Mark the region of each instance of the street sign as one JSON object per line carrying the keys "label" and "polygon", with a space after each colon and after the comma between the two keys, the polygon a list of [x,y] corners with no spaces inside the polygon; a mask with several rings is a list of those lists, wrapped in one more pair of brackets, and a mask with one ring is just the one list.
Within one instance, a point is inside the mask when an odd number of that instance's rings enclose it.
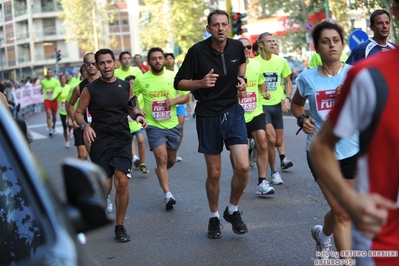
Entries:
{"label": "street sign", "polygon": [[306,32],[311,32],[309,31],[313,28],[313,24],[309,22],[308,22],[305,27]]}
{"label": "street sign", "polygon": [[352,50],[358,45],[363,42],[367,40],[368,40],[369,37],[367,33],[361,30],[358,30],[354,31],[350,34],[348,44],[349,44],[349,48]]}

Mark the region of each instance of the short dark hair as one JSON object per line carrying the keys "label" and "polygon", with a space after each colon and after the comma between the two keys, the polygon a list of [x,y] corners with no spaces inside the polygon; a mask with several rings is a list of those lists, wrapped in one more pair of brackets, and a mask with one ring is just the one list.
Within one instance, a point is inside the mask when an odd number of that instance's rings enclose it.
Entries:
{"label": "short dark hair", "polygon": [[314,27],[312,31],[312,35],[314,46],[317,51],[319,43],[319,41],[322,31],[328,29],[337,31],[341,39],[342,44],[344,44],[343,33],[343,28],[337,24],[337,23],[325,20],[325,21],[319,23]]}
{"label": "short dark hair", "polygon": [[0,84],[0,92],[4,93],[5,89],[5,87],[1,82]]}
{"label": "short dark hair", "polygon": [[223,10],[217,9],[212,11],[208,14],[207,19],[207,24],[210,25],[211,21],[211,17],[214,15],[225,15],[227,18],[229,22],[229,16],[227,12]]}
{"label": "short dark hair", "polygon": [[101,55],[110,54],[112,59],[115,61],[115,56],[112,50],[111,50],[107,48],[105,48],[98,50],[95,54],[95,59],[97,64],[98,62],[99,56]]}
{"label": "short dark hair", "polygon": [[157,52],[162,52],[160,53],[164,54],[163,50],[159,47],[155,47],[151,48],[148,52],[147,56],[147,60],[150,61],[150,57],[152,53]]}
{"label": "short dark hair", "polygon": [[93,52],[90,52],[86,53],[83,57],[83,63],[87,62],[86,61],[86,57],[89,55],[94,55],[94,53]]}
{"label": "short dark hair", "polygon": [[79,71],[81,76],[83,76],[83,73],[85,64],[83,64],[80,66],[80,70]]}
{"label": "short dark hair", "polygon": [[256,41],[258,40],[254,41],[252,45],[253,51],[255,54],[258,50],[259,46],[258,44],[258,41]]}
{"label": "short dark hair", "polygon": [[390,16],[389,12],[385,11],[387,10],[380,9],[378,9],[374,11],[370,16],[370,26],[373,26],[374,25],[374,21],[375,17],[381,15],[386,14],[389,18],[389,20],[391,20],[391,16]]}
{"label": "short dark hair", "polygon": [[174,60],[175,58],[175,57],[173,53],[164,53],[164,57],[167,58],[165,57],[171,56]]}
{"label": "short dark hair", "polygon": [[128,81],[132,80],[135,80],[136,78],[136,76],[132,75],[130,75],[126,77],[125,80],[126,81],[130,82]]}
{"label": "short dark hair", "polygon": [[126,54],[128,54],[131,58],[131,53],[127,51],[124,51],[120,53],[119,56],[119,60],[122,61],[122,56]]}

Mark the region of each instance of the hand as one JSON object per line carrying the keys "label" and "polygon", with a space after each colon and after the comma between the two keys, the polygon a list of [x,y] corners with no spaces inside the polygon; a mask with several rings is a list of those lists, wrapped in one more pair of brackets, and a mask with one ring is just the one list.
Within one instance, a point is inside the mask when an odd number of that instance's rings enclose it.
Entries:
{"label": "hand", "polygon": [[165,104],[167,107],[171,107],[174,103],[173,99],[171,99],[167,94],[166,96]]}
{"label": "hand", "polygon": [[147,126],[148,125],[146,119],[144,117],[140,116],[139,116],[135,119],[137,120],[135,121],[139,123],[143,126],[141,127],[145,129]]}
{"label": "hand", "polygon": [[237,95],[239,99],[240,98],[245,98],[246,96],[246,90],[242,90],[242,91],[239,90]]}
{"label": "hand", "polygon": [[282,100],[282,111],[284,112],[288,112],[290,108],[290,103],[289,99],[285,98],[283,99]]}
{"label": "hand", "polygon": [[218,74],[214,74],[214,69],[211,69],[209,73],[207,75],[206,74],[202,80],[202,87],[205,88],[210,88],[215,86],[217,79],[219,76]]}
{"label": "hand", "polygon": [[244,79],[240,77],[237,78],[237,79],[239,83],[236,87],[238,91],[238,97],[241,98],[245,98],[246,96],[246,83]]}
{"label": "hand", "polygon": [[262,96],[264,97],[264,99],[270,100],[271,98],[271,96],[269,92],[265,92],[263,94],[262,92]]}
{"label": "hand", "polygon": [[95,132],[88,123],[83,129],[83,137],[85,142],[90,144],[94,141],[96,137],[96,133]]}
{"label": "hand", "polygon": [[315,124],[315,120],[312,118],[304,118],[303,121],[303,125],[302,129],[305,134],[310,134],[315,132],[316,130],[316,128],[314,124]]}
{"label": "hand", "polygon": [[371,239],[375,237],[380,231],[382,227],[386,224],[388,216],[388,211],[393,210],[397,208],[394,202],[381,196],[378,194],[368,194],[366,195],[358,195],[354,201],[348,201],[350,202],[346,209],[351,217],[356,227],[367,237]]}

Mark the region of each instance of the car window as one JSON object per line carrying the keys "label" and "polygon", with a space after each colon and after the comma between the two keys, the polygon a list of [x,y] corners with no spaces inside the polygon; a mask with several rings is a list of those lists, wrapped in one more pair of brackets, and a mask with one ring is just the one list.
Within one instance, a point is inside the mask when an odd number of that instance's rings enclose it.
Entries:
{"label": "car window", "polygon": [[45,243],[45,237],[40,223],[37,216],[35,208],[30,200],[31,195],[27,188],[29,185],[19,174],[24,171],[19,170],[16,161],[11,157],[7,151],[6,143],[0,140],[0,257],[1,265],[14,265],[15,262],[32,258],[39,256]]}

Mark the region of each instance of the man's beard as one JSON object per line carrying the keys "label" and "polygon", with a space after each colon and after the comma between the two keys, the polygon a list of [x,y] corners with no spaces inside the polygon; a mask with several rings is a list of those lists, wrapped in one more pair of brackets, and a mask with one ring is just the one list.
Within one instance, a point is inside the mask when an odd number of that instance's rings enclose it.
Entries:
{"label": "man's beard", "polygon": [[163,67],[162,67],[159,69],[158,70],[155,66],[151,65],[150,66],[153,73],[159,73],[163,71]]}

